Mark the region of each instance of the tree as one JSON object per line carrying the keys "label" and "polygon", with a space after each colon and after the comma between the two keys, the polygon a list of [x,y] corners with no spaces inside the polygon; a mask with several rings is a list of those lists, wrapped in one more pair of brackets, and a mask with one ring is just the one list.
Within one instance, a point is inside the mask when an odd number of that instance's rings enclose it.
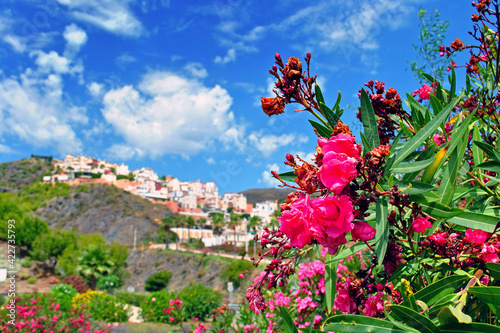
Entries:
{"label": "tree", "polygon": [[96,283],[98,279],[109,274],[113,273],[114,264],[109,257],[109,251],[103,246],[90,245],[81,252],[78,258],[78,264],[76,268],[77,273],[89,280],[89,285],[91,289],[96,290]]}
{"label": "tree", "polygon": [[36,217],[33,218],[31,217],[23,219],[17,229],[17,235],[16,240],[18,244],[22,246],[26,246],[29,252],[32,248],[35,240],[38,235],[49,232],[48,224],[44,221]]}
{"label": "tree", "polygon": [[76,246],[76,242],[77,236],[71,231],[67,231],[60,230],[56,231],[52,231],[47,233],[43,233],[37,236],[33,244],[31,255],[35,260],[43,260],[41,261],[49,260],[52,269],[55,269],[59,257],[63,253],[65,249],[71,246]]}
{"label": "tree", "polygon": [[[417,59],[410,64],[412,71],[419,81],[421,83],[428,82],[428,80],[423,73],[428,73],[433,77],[435,81],[442,81],[444,77],[445,71],[450,62],[449,58],[440,56],[439,48],[443,43],[449,25],[449,21],[443,21],[440,19],[440,15],[436,9],[429,12],[421,8],[419,12],[420,28],[419,45],[412,44],[413,49],[417,52]],[[418,60],[421,60],[423,64],[419,65]]]}
{"label": "tree", "polygon": [[164,218],[163,217],[161,227],[163,230],[165,234],[165,241],[166,249],[170,248],[169,247],[170,237],[171,228],[174,228],[180,226],[178,216],[168,216]]}
{"label": "tree", "polygon": [[[261,223],[261,221],[259,217],[258,216],[255,216],[251,217],[247,225],[247,231],[253,230],[255,236],[257,233],[257,228],[260,227]],[[254,259],[256,256],[256,243],[255,238],[253,243],[254,251]]]}
{"label": "tree", "polygon": [[241,221],[241,216],[238,215],[238,214],[231,212],[230,214],[230,218],[228,222],[228,226],[232,231],[233,229],[234,245],[234,257],[236,257],[237,251],[236,232],[236,230],[239,225]]}
{"label": "tree", "polygon": [[184,217],[184,225],[186,226],[187,230],[188,240],[187,247],[187,251],[190,251],[190,244],[191,240],[190,233],[190,228],[196,224],[196,223],[193,217],[191,216],[186,216],[188,217]]}
{"label": "tree", "polygon": [[202,231],[204,227],[206,224],[207,220],[204,218],[200,218],[196,221],[199,227],[200,231],[200,235],[199,240],[200,238],[200,244],[201,244],[203,236],[202,238]]}
{"label": "tree", "polygon": [[[224,215],[220,213],[210,213],[210,215],[212,219],[211,225],[212,225],[213,234],[217,236],[221,236],[225,225],[224,220]],[[218,248],[218,254],[220,257],[220,242],[217,242]]]}

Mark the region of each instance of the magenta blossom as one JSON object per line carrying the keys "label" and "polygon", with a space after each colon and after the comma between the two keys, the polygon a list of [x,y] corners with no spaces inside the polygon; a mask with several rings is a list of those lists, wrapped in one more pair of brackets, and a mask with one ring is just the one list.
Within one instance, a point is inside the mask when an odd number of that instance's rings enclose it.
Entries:
{"label": "magenta blossom", "polygon": [[354,228],[351,232],[352,237],[354,241],[358,240],[358,239],[362,241],[367,241],[373,239],[375,235],[376,231],[376,230],[367,223],[363,221],[359,221],[354,224]]}
{"label": "magenta blossom", "polygon": [[412,227],[413,231],[420,233],[424,233],[427,229],[428,228],[432,227],[432,223],[429,221],[429,217],[425,217],[417,216],[414,220],[411,227]]}
{"label": "magenta blossom", "polygon": [[290,209],[282,212],[282,216],[278,218],[280,225],[280,231],[286,234],[291,239],[291,245],[302,249],[305,245],[310,244],[312,237],[310,231],[310,225],[312,210],[310,200],[308,195],[302,193],[299,199],[294,202],[290,207]]}

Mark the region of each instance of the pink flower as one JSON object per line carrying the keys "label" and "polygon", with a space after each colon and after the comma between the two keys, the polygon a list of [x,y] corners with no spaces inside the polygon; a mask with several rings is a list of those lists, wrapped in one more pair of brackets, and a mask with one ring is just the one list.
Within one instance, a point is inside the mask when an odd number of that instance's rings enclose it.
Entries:
{"label": "pink flower", "polygon": [[170,322],[173,322],[175,320],[174,317],[170,316],[169,319]]}
{"label": "pink flower", "polygon": [[323,164],[318,171],[318,176],[323,184],[335,194],[340,194],[347,184],[357,177],[357,172],[356,167],[358,163],[356,159],[343,154],[338,154],[333,152],[329,152],[323,156]]}
{"label": "pink flower", "polygon": [[355,158],[359,158],[361,151],[360,145],[354,143],[355,139],[354,137],[346,134],[339,134],[332,137],[328,140],[324,139],[318,139],[318,143],[322,150],[323,155],[325,155],[329,152],[333,152],[339,154],[344,154],[350,157]]}
{"label": "pink flower", "polygon": [[339,245],[346,243],[345,235],[354,228],[352,222],[354,218],[353,213],[353,206],[347,195],[343,195],[339,197],[331,196],[323,198],[317,198],[312,203],[313,213],[312,211],[311,232],[315,239],[322,245],[328,248],[330,254],[335,253]]}
{"label": "pink flower", "polygon": [[384,310],[382,299],[383,295],[383,293],[382,292],[378,292],[376,296],[368,296],[368,298],[365,304],[365,308],[364,308],[363,312],[366,316],[373,317],[377,316],[385,311]]}
{"label": "pink flower", "polygon": [[431,86],[429,86],[425,84],[423,84],[423,86],[419,89],[415,90],[414,93],[419,95],[419,97],[420,101],[425,100],[429,100],[430,98],[429,93],[430,95],[431,90]]}
{"label": "pink flower", "polygon": [[367,223],[362,221],[354,223],[354,228],[351,232],[352,237],[354,241],[358,240],[358,239],[362,241],[367,241],[373,239],[375,235],[376,231],[376,230]]}
{"label": "pink flower", "polygon": [[151,299],[153,303],[154,301],[155,303],[156,299],[154,297]]}
{"label": "pink flower", "polygon": [[422,233],[426,231],[426,229],[432,227],[432,223],[429,221],[429,217],[425,217],[417,216],[414,220],[412,224],[412,228],[415,232]]}
{"label": "pink flower", "polygon": [[356,309],[356,305],[355,301],[351,298],[347,289],[342,289],[338,291],[338,292],[334,302],[334,308],[340,310],[342,313],[347,314],[353,313]]}
{"label": "pink flower", "polygon": [[324,156],[322,162],[323,164],[318,171],[318,175],[321,181],[325,186],[336,194],[340,194],[346,185],[355,178],[357,174],[356,167],[361,150],[360,146],[354,143],[354,137],[346,134],[339,134],[332,137],[328,140],[319,138],[318,143]]}
{"label": "pink flower", "polygon": [[171,309],[170,308],[166,308],[165,311],[165,313],[169,314],[170,312],[171,314]]}
{"label": "pink flower", "polygon": [[434,134],[433,137],[433,141],[437,144],[435,145],[439,146],[445,142],[444,140],[444,136],[439,134]]}
{"label": "pink flower", "polygon": [[242,279],[244,279],[244,274],[240,274],[239,277]]}
{"label": "pink flower", "polygon": [[469,243],[476,245],[480,245],[484,243],[488,238],[489,234],[480,229],[477,229],[473,230],[469,228],[470,229],[467,229],[465,233],[466,237],[464,238],[464,242]]}
{"label": "pink flower", "polygon": [[312,211],[309,196],[302,193],[299,199],[294,202],[290,207],[290,209],[283,212],[281,217],[277,217],[280,223],[280,231],[286,234],[291,239],[291,245],[302,249],[305,245],[310,244],[312,238],[309,230]]}
{"label": "pink flower", "polygon": [[170,306],[174,305],[175,302],[174,299],[172,299],[169,301],[169,305],[172,305]]}
{"label": "pink flower", "polygon": [[497,248],[493,245],[487,245],[483,244],[483,249],[482,247],[481,253],[478,257],[481,261],[485,263],[489,262],[494,263],[498,263],[499,261],[498,252],[499,254],[499,249]]}

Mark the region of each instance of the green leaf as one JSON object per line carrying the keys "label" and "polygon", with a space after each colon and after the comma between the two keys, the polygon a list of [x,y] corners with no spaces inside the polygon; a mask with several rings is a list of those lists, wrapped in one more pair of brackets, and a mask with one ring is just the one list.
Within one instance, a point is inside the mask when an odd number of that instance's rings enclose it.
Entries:
{"label": "green leaf", "polygon": [[[439,186],[438,193],[441,197],[441,203],[445,205],[449,205],[453,197],[454,191],[454,185],[459,168],[461,162],[463,158],[463,153],[465,149],[465,145],[460,145],[455,149],[451,155],[446,168],[443,176],[441,179],[441,183]],[[466,144],[465,138],[461,138]]]}
{"label": "green leaf", "polygon": [[324,115],[331,127],[334,128],[338,123],[339,119],[336,114],[323,103],[320,102],[319,105],[323,115]]}
{"label": "green leaf", "polygon": [[481,287],[471,287],[469,288],[469,292],[476,296],[478,299],[486,303],[491,304],[498,306],[500,305],[500,287],[494,286],[486,286]]}
{"label": "green leaf", "polygon": [[489,275],[499,282],[500,278],[500,263],[486,263],[486,268],[488,269]]}
{"label": "green leaf", "polygon": [[363,125],[365,137],[369,146],[366,147],[367,151],[371,151],[376,147],[380,146],[380,142],[376,117],[371,101],[367,93],[364,89],[361,89],[361,117]]}
{"label": "green leaf", "polygon": [[[472,145],[472,150],[474,163],[477,167],[478,166],[483,163],[484,160],[480,148],[475,144]],[[476,125],[474,125],[473,134],[473,141],[481,141],[481,136],[479,131],[479,127]]]}
{"label": "green leaf", "polygon": [[439,326],[441,333],[500,333],[500,327],[484,323],[469,323],[471,324],[455,323],[457,324],[443,325]]}
{"label": "green leaf", "polygon": [[337,254],[330,260],[325,263],[325,265],[331,264],[342,260],[351,255],[353,255],[358,252],[363,250],[368,247],[365,242],[357,242],[357,243],[350,247]]}
{"label": "green leaf", "polygon": [[[425,197],[421,195],[417,195],[415,196],[410,196],[410,200],[420,204],[424,212],[434,217],[447,218],[453,217],[464,213],[463,209],[449,207],[437,202],[435,198],[431,199],[432,201]],[[432,192],[425,194],[427,195],[432,194]],[[440,198],[436,199],[439,200]]]}
{"label": "green leaf", "polygon": [[329,139],[331,136],[332,131],[326,127],[312,120],[308,120],[311,124],[316,130],[320,136],[324,138]]}
{"label": "green leaf", "polygon": [[[336,295],[337,287],[336,289],[337,275],[337,263],[332,263],[328,264],[325,264],[325,297],[327,313],[331,313]],[[331,255],[327,255],[326,260],[331,262],[332,257]]]}
{"label": "green leaf", "polygon": [[455,96],[456,90],[456,74],[453,66],[451,66],[452,68],[452,74],[450,90],[449,98],[453,98]]}
{"label": "green leaf", "polygon": [[320,88],[319,85],[315,85],[315,89],[316,99],[319,105],[320,102],[321,103],[326,104]]}
{"label": "green leaf", "polygon": [[470,78],[466,73],[466,91],[465,95],[468,96],[471,90],[471,82]]}
{"label": "green leaf", "polygon": [[339,90],[338,95],[338,96],[334,106],[332,109],[332,111],[336,112],[336,114],[338,109],[339,111],[339,107],[341,100],[341,93]]}
{"label": "green leaf", "polygon": [[287,333],[298,333],[298,329],[294,323],[292,318],[290,314],[286,308],[282,306],[279,306],[278,309],[283,320],[283,327]]}
{"label": "green leaf", "polygon": [[401,181],[395,180],[394,183],[398,185],[399,189],[408,194],[413,195],[425,193],[431,191],[435,189],[434,186],[427,184],[419,182],[411,182]]}
{"label": "green leaf", "polygon": [[473,140],[474,144],[475,144],[482,150],[491,158],[497,162],[500,163],[500,154],[496,149],[485,143],[480,141]]}
{"label": "green leaf", "polygon": [[451,275],[427,286],[414,294],[415,298],[424,302],[429,305],[432,305],[446,295],[452,293],[460,286],[469,279],[467,276],[457,275]]}
{"label": "green leaf", "polygon": [[477,213],[465,212],[465,213],[449,218],[446,222],[452,223],[473,229],[480,229],[487,232],[493,232],[495,229],[497,224],[500,220],[498,217],[482,214]]}
{"label": "green leaf", "polygon": [[418,161],[407,163],[403,163],[397,166],[392,168],[391,172],[396,173],[403,173],[405,174],[414,172],[418,172],[422,170],[429,165],[436,159],[432,158],[431,159],[427,159],[422,161]]}
{"label": "green leaf", "polygon": [[[424,161],[428,159],[434,159],[435,161],[435,157],[433,156],[437,146],[434,144],[429,147],[423,151],[419,155],[416,160],[416,162],[419,162]],[[410,182],[421,172],[419,171],[411,173],[408,173],[404,176],[402,180]]]}
{"label": "green leaf", "polygon": [[419,146],[421,146],[424,141],[432,135],[435,131],[447,118],[452,109],[453,109],[459,100],[459,95],[453,99],[451,101],[440,114],[435,117],[416,134],[396,155],[397,157],[394,163],[396,166],[400,163],[409,155],[413,152],[416,151]]}
{"label": "green leaf", "polygon": [[500,173],[500,163],[499,163],[495,161],[487,161],[477,165],[477,168],[479,168],[495,172]]}
{"label": "green leaf", "polygon": [[429,94],[430,99],[430,103],[434,112],[434,115],[438,115],[443,109],[443,107],[441,103],[438,98],[434,95],[433,94]]}
{"label": "green leaf", "polygon": [[289,171],[287,172],[286,172],[278,174],[278,175],[282,180],[290,182],[295,182],[295,178],[297,177],[296,173],[293,171]]}
{"label": "green leaf", "polygon": [[412,327],[406,328],[400,328],[403,324],[397,326],[390,322],[385,320],[358,315],[338,315],[327,318],[325,322],[329,323],[324,327],[324,331],[331,331],[347,333],[378,333],[401,332],[407,332],[412,331]]}
{"label": "green leaf", "polygon": [[468,324],[472,322],[472,318],[469,316],[465,314],[460,310],[451,305],[445,307],[444,306],[438,314],[437,317],[440,323],[443,325],[449,324],[466,323]]}
{"label": "green leaf", "polygon": [[430,319],[411,309],[407,307],[399,305],[391,305],[390,308],[391,312],[395,317],[409,326],[414,328],[421,332],[432,333],[438,331],[437,327]]}
{"label": "green leaf", "polygon": [[376,227],[377,233],[376,237],[378,240],[375,247],[375,254],[377,255],[378,263],[378,267],[381,267],[386,253],[388,242],[389,235],[388,212],[387,199],[382,196],[378,198],[376,206]]}

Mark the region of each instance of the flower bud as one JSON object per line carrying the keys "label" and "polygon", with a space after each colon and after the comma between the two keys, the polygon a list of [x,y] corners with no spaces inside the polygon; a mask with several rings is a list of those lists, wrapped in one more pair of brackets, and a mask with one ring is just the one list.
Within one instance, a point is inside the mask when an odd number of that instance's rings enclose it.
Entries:
{"label": "flower bud", "polygon": [[311,54],[309,51],[306,56],[309,60],[311,58]]}
{"label": "flower bud", "polygon": [[262,234],[262,238],[263,240],[268,238],[270,235],[270,233],[266,231]]}
{"label": "flower bud", "polygon": [[286,159],[293,164],[295,164],[295,161],[293,155],[292,155],[288,153],[286,155]]}

